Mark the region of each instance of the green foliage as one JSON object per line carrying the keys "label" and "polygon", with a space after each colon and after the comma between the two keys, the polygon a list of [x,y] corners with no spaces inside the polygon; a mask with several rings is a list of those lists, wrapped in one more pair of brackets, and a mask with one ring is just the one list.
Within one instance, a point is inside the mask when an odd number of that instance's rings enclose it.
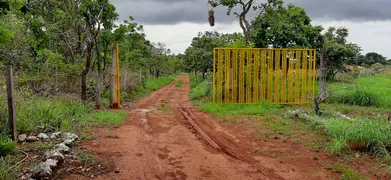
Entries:
{"label": "green foliage", "polygon": [[0,135],[0,157],[3,156],[5,156],[12,152],[16,147],[16,142],[13,142],[8,136],[4,135]]}
{"label": "green foliage", "polygon": [[207,83],[208,82],[204,81],[198,84],[193,88],[190,91],[190,97],[192,100],[199,99],[208,95],[209,93],[208,86],[207,88]]}
{"label": "green foliage", "polygon": [[146,81],[145,88],[149,92],[157,90],[169,84],[175,80],[175,77],[173,76],[169,76],[167,77],[162,77],[151,79]]}
{"label": "green foliage", "polygon": [[346,70],[343,65],[350,59],[354,59],[361,49],[358,45],[348,42],[346,38],[347,38],[349,34],[349,30],[345,28],[340,28],[330,27],[323,36],[325,41],[319,51],[320,55],[322,55],[324,60],[327,65],[326,70],[326,75],[332,78],[339,72],[342,72]]}
{"label": "green foliage", "polygon": [[331,89],[335,91],[331,99],[332,102],[338,102],[355,105],[371,106],[382,107],[391,107],[391,96],[388,95],[391,94],[391,74],[380,74],[375,76],[365,77],[356,79],[354,84],[346,83],[335,83],[331,84]]}
{"label": "green foliage", "polygon": [[175,85],[177,87],[182,87],[184,83],[184,81],[183,80],[179,80]]}
{"label": "green foliage", "polygon": [[323,39],[320,32],[324,29],[320,26],[312,26],[310,17],[306,13],[304,8],[299,7],[289,4],[288,7],[270,8],[264,13],[258,15],[252,23],[253,27],[253,37],[256,47],[265,48],[271,45],[275,48],[290,48],[294,47],[311,48],[317,48],[321,46],[323,42]]}
{"label": "green foliage", "polygon": [[92,106],[86,106],[80,102],[64,100],[60,99],[53,99],[39,98],[33,97],[35,98],[25,99],[21,102],[17,103],[17,128],[18,132],[23,133],[28,133],[41,131],[44,132],[49,132],[57,130],[65,126],[70,125],[77,126],[80,122],[88,120],[88,115],[92,110]]}
{"label": "green foliage", "polygon": [[333,164],[332,168],[334,172],[341,173],[342,175],[341,180],[361,180],[362,178],[359,172],[353,171],[352,169],[344,167],[342,164],[339,163],[334,165]]}
{"label": "green foliage", "polygon": [[19,166],[17,166],[11,169],[8,168],[10,168],[12,163],[14,163],[10,155],[5,157],[0,157],[0,179],[3,180],[14,180],[16,176],[17,171],[18,173]]}
{"label": "green foliage", "polygon": [[337,155],[341,155],[342,151],[347,148],[348,148],[348,146],[346,140],[347,139],[341,138],[335,138],[337,139],[333,139],[328,148],[325,149],[327,149],[332,153]]}
{"label": "green foliage", "polygon": [[342,119],[335,118],[331,118],[324,122],[324,127],[326,131],[333,137],[340,140],[345,140],[356,145],[364,147],[372,148],[375,142],[382,142],[385,146],[389,147],[391,144],[391,123],[384,119],[380,119],[372,120],[361,118],[363,119],[357,119],[353,121],[349,121]]}
{"label": "green foliage", "polygon": [[94,122],[98,124],[98,125],[100,124],[112,126],[118,126],[122,124],[127,115],[125,112],[115,112],[109,111],[105,110],[107,111],[98,111],[95,115]]}
{"label": "green foliage", "polygon": [[381,98],[376,95],[376,94],[370,91],[360,90],[355,90],[351,91],[346,91],[340,94],[335,96],[335,100],[340,103],[351,105],[370,106],[376,106]]}
{"label": "green foliage", "polygon": [[268,104],[267,103],[263,104],[218,104],[208,103],[201,106],[201,110],[207,112],[211,113],[213,115],[258,115],[276,112],[277,110],[282,108],[283,106],[282,105]]}
{"label": "green foliage", "polygon": [[[140,97],[148,95],[151,92],[159,89],[169,84],[174,81],[176,76],[172,75],[173,76],[158,77],[160,78],[154,78],[146,80],[145,87],[141,86],[136,86],[135,89],[131,90],[127,92],[122,92],[121,94],[121,98],[127,98],[133,100],[134,100]],[[105,96],[109,97],[109,92],[108,93],[107,91]]]}

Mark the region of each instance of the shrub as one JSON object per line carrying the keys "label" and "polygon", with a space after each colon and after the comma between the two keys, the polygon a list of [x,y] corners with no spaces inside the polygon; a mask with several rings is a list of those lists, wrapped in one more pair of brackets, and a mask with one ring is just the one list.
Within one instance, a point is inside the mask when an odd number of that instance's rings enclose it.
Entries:
{"label": "shrub", "polygon": [[348,90],[340,94],[335,97],[335,100],[341,103],[350,105],[369,106],[373,106],[377,105],[379,98],[376,94],[370,91],[359,90],[355,90],[351,91]]}
{"label": "shrub", "polygon": [[12,152],[13,152],[16,147],[16,142],[13,142],[9,137],[5,135],[1,135],[0,138],[0,156],[5,156]]}
{"label": "shrub", "polygon": [[18,167],[15,167],[11,169],[8,168],[10,168],[12,163],[13,163],[10,156],[5,156],[7,157],[0,157],[0,179],[3,180],[11,180],[15,179],[16,174],[18,170]]}
{"label": "shrub", "polygon": [[196,86],[197,87],[192,88],[190,92],[190,97],[192,100],[201,98],[202,97],[207,96],[209,92],[207,85],[207,82],[205,81],[200,83]]}

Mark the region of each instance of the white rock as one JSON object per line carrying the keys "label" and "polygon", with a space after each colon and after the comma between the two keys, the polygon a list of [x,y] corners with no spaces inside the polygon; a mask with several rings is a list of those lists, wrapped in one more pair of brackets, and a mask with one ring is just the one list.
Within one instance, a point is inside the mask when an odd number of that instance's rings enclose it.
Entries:
{"label": "white rock", "polygon": [[49,137],[48,135],[44,133],[40,133],[38,136],[38,138],[42,140],[46,140],[50,138]]}
{"label": "white rock", "polygon": [[64,140],[70,139],[77,140],[79,138],[76,134],[70,133],[64,133],[63,138],[64,136]]}
{"label": "white rock", "polygon": [[27,135],[25,134],[22,134],[18,135],[18,141],[21,142],[25,142],[27,137]]}
{"label": "white rock", "polygon": [[33,178],[42,179],[51,176],[52,172],[52,168],[56,167],[58,162],[57,160],[49,159],[48,158],[45,162],[41,162],[33,171]]}
{"label": "white rock", "polygon": [[46,151],[44,154],[44,158],[47,159],[53,159],[58,161],[62,161],[64,160],[64,156],[63,155],[59,150],[55,149],[54,150]]}
{"label": "white rock", "polygon": [[75,140],[73,139],[67,139],[63,141],[63,145],[64,144],[68,146],[72,146]]}
{"label": "white rock", "polygon": [[59,132],[54,132],[56,133],[51,133],[53,134],[49,137],[52,139],[57,139],[61,137],[59,136],[63,133]]}
{"label": "white rock", "polygon": [[63,143],[59,143],[61,144],[57,144],[55,147],[55,150],[56,148],[59,152],[63,153],[66,153],[70,151],[70,148]]}

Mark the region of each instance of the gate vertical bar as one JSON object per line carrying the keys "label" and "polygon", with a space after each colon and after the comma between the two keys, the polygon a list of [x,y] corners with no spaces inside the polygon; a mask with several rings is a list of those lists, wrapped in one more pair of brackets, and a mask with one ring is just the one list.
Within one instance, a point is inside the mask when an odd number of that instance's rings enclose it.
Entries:
{"label": "gate vertical bar", "polygon": [[275,94],[274,98],[274,102],[277,103],[281,102],[280,99],[280,50],[276,50],[275,57],[275,85],[274,96]]}
{"label": "gate vertical bar", "polygon": [[262,80],[261,85],[261,101],[262,103],[265,99],[266,101],[266,63],[267,65],[266,60],[266,50],[262,50],[261,53],[262,54],[261,61],[261,72],[262,70],[261,75],[262,73],[261,82]]}
{"label": "gate vertical bar", "polygon": [[316,75],[316,50],[312,51],[314,52],[313,63],[313,99],[315,96],[315,91],[316,77],[317,73]]}
{"label": "gate vertical bar", "polygon": [[289,59],[288,64],[289,62],[288,77],[288,103],[293,103],[293,90],[294,92],[293,85],[293,68],[294,62],[293,57],[294,59],[294,51],[289,51]]}
{"label": "gate vertical bar", "polygon": [[309,69],[308,80],[308,94],[312,94],[313,83],[312,79],[313,73],[313,65],[312,56],[313,58],[312,53],[314,52],[310,51],[309,52],[309,64],[308,71]]}
{"label": "gate vertical bar", "polygon": [[283,50],[282,59],[282,85],[281,89],[282,91],[281,98],[281,102],[283,103],[287,103],[287,90],[286,92],[287,85],[286,87],[287,79],[287,51],[285,50]]}
{"label": "gate vertical bar", "polygon": [[300,85],[301,73],[301,55],[302,51],[300,50],[296,50],[296,64],[295,81],[295,85],[296,89],[295,94],[295,101],[298,105],[299,104],[301,99],[300,97],[301,83]]}
{"label": "gate vertical bar", "polygon": [[212,94],[213,103],[216,103],[216,49],[214,49],[213,52],[213,88],[212,92],[213,96]]}
{"label": "gate vertical bar", "polygon": [[232,60],[233,58],[232,67],[232,78],[233,76],[232,83],[232,103],[237,103],[237,91],[236,87],[237,81],[237,55],[236,50],[232,50],[232,56],[233,54]]}
{"label": "gate vertical bar", "polygon": [[245,95],[244,90],[244,52],[241,48],[239,51],[240,51],[240,59],[239,68],[240,70],[239,83],[240,81],[239,86],[239,103],[244,103],[244,93]]}
{"label": "gate vertical bar", "polygon": [[273,58],[274,60],[273,55],[273,50],[268,50],[268,89],[267,98],[269,102],[273,102]]}
{"label": "gate vertical bar", "polygon": [[307,69],[308,63],[308,51],[303,51],[303,55],[302,60],[303,58],[302,64],[303,62],[302,68],[303,66],[302,71],[302,91],[301,89],[302,94],[302,98],[301,102],[304,103],[308,102],[307,101],[307,71],[308,67]]}
{"label": "gate vertical bar", "polygon": [[252,103],[252,94],[251,89],[252,81],[251,83],[252,71],[252,55],[251,50],[248,49],[247,52],[247,71],[246,75],[247,73],[246,87],[247,91],[246,96],[247,94],[246,98],[246,102],[248,103]]}
{"label": "gate vertical bar", "polygon": [[253,87],[254,87],[253,97],[254,103],[259,103],[259,61],[258,63],[259,55],[259,50],[255,50],[254,55],[254,83]]}
{"label": "gate vertical bar", "polygon": [[218,73],[219,71],[218,76],[219,80],[218,89],[218,103],[222,103],[223,88],[222,85],[223,87],[222,81],[223,83],[223,53],[221,49],[219,49],[218,62],[219,60],[218,67]]}
{"label": "gate vertical bar", "polygon": [[228,103],[230,102],[230,91],[231,87],[230,74],[231,70],[230,63],[230,50],[225,50],[225,57],[226,75],[225,86],[226,84],[225,97],[225,102]]}

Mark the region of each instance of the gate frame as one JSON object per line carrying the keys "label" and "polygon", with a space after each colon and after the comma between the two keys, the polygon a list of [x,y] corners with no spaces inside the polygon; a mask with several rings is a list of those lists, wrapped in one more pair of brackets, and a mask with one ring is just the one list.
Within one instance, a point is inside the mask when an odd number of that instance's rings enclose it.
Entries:
{"label": "gate frame", "polygon": [[[213,103],[222,104],[230,103],[235,104],[261,104],[265,102],[269,99],[275,98],[280,99],[280,95],[288,92],[288,95],[285,94],[286,103],[279,100],[269,103],[276,104],[309,104],[315,96],[315,92],[317,73],[316,69],[317,53],[316,49],[302,48],[214,48],[213,53],[213,80],[212,95]],[[279,89],[281,92],[274,95],[268,95],[267,91],[273,93],[275,78],[268,75],[277,71],[277,66],[281,66],[280,73],[287,73],[281,77],[289,81],[285,83],[285,89]],[[251,66],[247,66],[247,71],[252,71],[258,78],[253,79],[260,85],[257,88],[255,85],[253,90],[251,90],[251,86],[247,86],[247,88],[240,86],[234,87],[239,84],[245,86],[248,80],[252,86],[256,83],[251,81],[251,76],[244,80],[244,75],[246,71],[245,66],[246,62],[255,65],[254,71]],[[236,102],[232,102],[233,98],[223,99],[224,94],[229,96],[234,94],[238,95],[237,92],[227,92],[223,93],[223,89],[227,89],[231,90],[239,91],[239,96],[245,93],[247,97],[234,97]],[[229,69],[229,74],[221,72],[221,76],[216,77],[219,72],[216,72],[216,68],[224,71],[228,70],[225,62],[228,62]],[[305,65],[307,68],[303,68],[300,63],[304,61],[302,56],[306,51],[308,60]],[[306,88],[303,92],[301,85],[305,76]],[[257,100],[252,100],[251,96],[252,94],[262,96],[260,101],[259,96],[256,96]],[[285,57],[290,52],[295,52],[284,60],[280,58],[280,56]],[[232,83],[230,74],[242,77],[237,79],[233,78]],[[223,82],[223,77],[230,82],[230,85],[225,85]],[[268,58],[265,54],[272,52],[272,58]],[[236,63],[237,67],[233,68],[233,64],[231,67],[231,61]],[[264,82],[268,81],[272,83],[262,85],[260,81]],[[283,83],[283,82],[278,75],[278,84]],[[277,60],[274,54],[275,52],[279,52]],[[292,83],[301,84],[298,88],[295,84],[294,88]],[[256,102],[247,103],[249,96],[251,101],[255,101]],[[228,56],[224,56],[227,51],[230,52]],[[251,59],[247,58],[249,53],[251,53]],[[301,77],[293,80],[298,74]],[[297,71],[297,66],[301,67],[298,72]],[[266,68],[272,68],[272,70],[266,70]],[[293,58],[293,65],[290,63]],[[262,80],[263,76],[267,79]],[[230,57],[232,53],[234,57]],[[307,96],[311,94],[311,98]],[[300,56],[297,55],[299,51]],[[303,69],[306,71],[303,73]],[[293,91],[293,94],[289,93]],[[280,63],[282,61],[282,66]],[[294,74],[289,74],[294,72]]]}

